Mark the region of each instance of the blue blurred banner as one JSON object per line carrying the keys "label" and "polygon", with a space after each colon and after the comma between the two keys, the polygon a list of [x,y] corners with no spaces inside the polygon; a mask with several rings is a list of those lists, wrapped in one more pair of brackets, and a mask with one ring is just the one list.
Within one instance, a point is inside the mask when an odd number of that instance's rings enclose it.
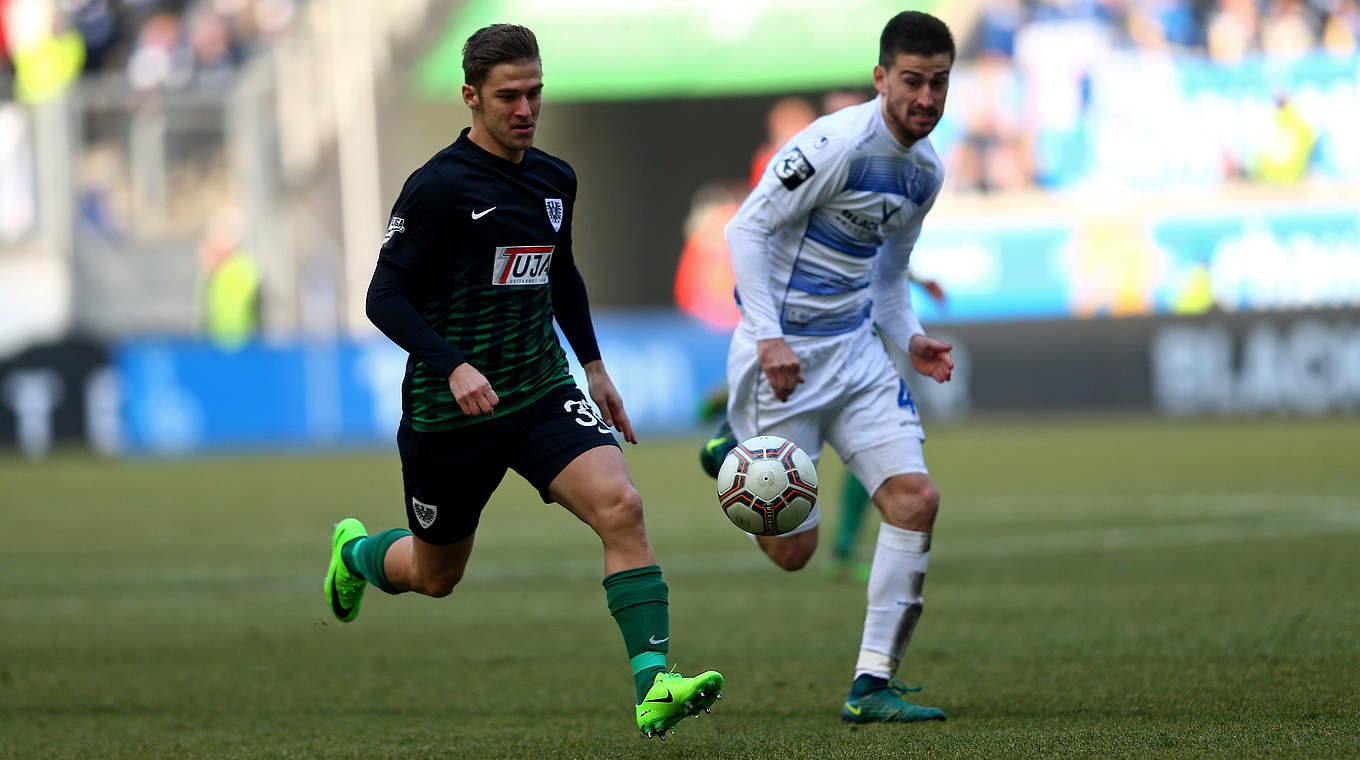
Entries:
{"label": "blue blurred banner", "polygon": [[[84,443],[100,453],[167,456],[233,451],[321,450],[393,447],[406,355],[381,337],[358,341],[260,343],[229,352],[189,339],[134,339],[109,345],[74,338],[34,348],[0,363],[0,447],[15,446],[30,456],[41,457],[55,444]],[[992,412],[1153,411],[1170,415],[1324,414],[1360,409],[1360,309],[1245,311],[1119,319],[988,321],[932,326],[930,332],[954,345],[955,372],[949,384],[914,378],[911,388],[929,425],[953,416]],[[676,312],[641,312],[598,315],[597,328],[605,360],[640,436],[685,435],[700,440],[711,424],[698,414],[706,396],[722,388],[728,337]]]}
{"label": "blue blurred banner", "polygon": [[1165,258],[1154,294],[1157,313],[1194,313],[1206,310],[1211,303],[1227,311],[1360,305],[1360,217],[1355,208],[1326,210],[1268,211],[1258,214],[1238,214],[1202,218],[1168,217],[1153,223],[1152,236]]}
{"label": "blue blurred banner", "polygon": [[[360,341],[296,341],[256,343],[230,353],[188,338],[130,339],[114,344],[113,362],[122,387],[124,447],[132,453],[170,454],[233,449],[368,446],[393,442],[401,411],[400,391],[407,354],[380,336]],[[596,316],[596,327],[605,362],[637,430],[656,433],[692,430],[703,394],[722,384],[728,338],[672,312]],[[580,387],[586,388],[583,372],[573,359],[572,368]]]}
{"label": "blue blurred banner", "polygon": [[925,323],[1056,318],[1071,316],[1073,277],[1066,259],[1078,230],[1073,222],[1041,222],[977,225],[932,225],[928,222],[911,260],[914,272],[940,281],[948,296],[944,304],[935,303],[917,288],[913,288],[912,301],[914,310]]}
{"label": "blue blurred banner", "polygon": [[173,453],[226,448],[368,444],[385,432],[391,435],[400,416],[400,387],[406,355],[386,341],[257,343],[229,352],[186,338],[128,340],[116,344],[112,356],[123,386],[125,446],[133,452]]}
{"label": "blue blurred banner", "polygon": [[1278,205],[1193,212],[1144,212],[1110,216],[1088,215],[1062,220],[1029,219],[989,220],[983,224],[927,223],[911,261],[915,274],[939,280],[948,295],[945,304],[937,304],[914,288],[913,305],[925,324],[986,321],[1187,314],[1258,309],[1346,307],[1360,305],[1360,211],[1349,205]]}

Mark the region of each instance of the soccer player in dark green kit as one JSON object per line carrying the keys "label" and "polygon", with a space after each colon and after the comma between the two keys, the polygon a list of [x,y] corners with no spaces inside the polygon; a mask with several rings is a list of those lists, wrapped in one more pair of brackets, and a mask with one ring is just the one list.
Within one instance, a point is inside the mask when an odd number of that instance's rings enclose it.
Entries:
{"label": "soccer player in dark green kit", "polygon": [[[682,719],[710,708],[721,692],[724,677],[711,670],[690,679],[665,669],[669,646],[668,591],[644,528],[642,504],[610,427],[637,443],[621,399],[603,366],[590,318],[585,286],[573,260],[570,234],[577,179],[569,164],[532,147],[542,100],[542,71],[537,40],[525,27],[498,23],[475,32],[465,44],[463,100],[472,111],[472,126],[410,176],[394,206],[367,299],[367,313],[376,326],[410,354],[403,384],[403,416],[398,432],[409,530],[391,529],[369,536],[360,521],[348,517],[336,525],[324,591],[333,612],[343,623],[355,619],[367,584],[392,594],[413,591],[435,597],[447,596],[464,575],[481,510],[509,468],[537,487],[545,502],[558,502],[593,529],[603,542],[607,604],[623,635],[635,680],[637,725],[646,736],[663,735]],[[575,384],[552,324],[555,317],[585,371],[595,410]]]}

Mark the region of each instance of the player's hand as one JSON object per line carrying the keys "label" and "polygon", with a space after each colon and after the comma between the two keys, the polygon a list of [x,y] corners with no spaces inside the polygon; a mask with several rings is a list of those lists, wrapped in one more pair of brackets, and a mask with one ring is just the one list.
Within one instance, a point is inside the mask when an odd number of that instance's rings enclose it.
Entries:
{"label": "player's hand", "polygon": [[602,360],[596,360],[583,367],[587,377],[589,395],[596,405],[606,426],[613,428],[622,434],[627,442],[636,445],[637,439],[624,407],[621,397],[604,368]]}
{"label": "player's hand", "polygon": [[919,333],[911,337],[909,350],[911,362],[918,373],[934,378],[939,384],[948,381],[952,375],[953,363],[951,355],[952,345],[928,337]]}
{"label": "player's hand", "polygon": [[758,358],[762,369],[766,375],[777,399],[782,402],[788,400],[798,384],[805,382],[801,369],[801,363],[799,358],[781,337],[757,340]]}
{"label": "player's hand", "polygon": [[924,279],[919,281],[921,285],[934,302],[939,306],[943,307],[946,300],[946,292],[937,280],[929,279]]}
{"label": "player's hand", "polygon": [[457,367],[448,378],[449,387],[462,412],[469,416],[493,415],[495,406],[499,403],[499,398],[484,376],[470,364],[465,362]]}

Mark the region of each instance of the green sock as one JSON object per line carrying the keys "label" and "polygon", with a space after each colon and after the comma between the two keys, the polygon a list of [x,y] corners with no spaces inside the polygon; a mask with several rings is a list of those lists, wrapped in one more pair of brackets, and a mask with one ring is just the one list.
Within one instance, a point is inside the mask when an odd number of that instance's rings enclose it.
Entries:
{"label": "green sock", "polygon": [[394,542],[403,537],[412,534],[407,529],[389,529],[374,535],[349,541],[341,549],[342,559],[350,572],[389,594],[401,593],[393,588],[385,575],[384,562],[387,551]]}
{"label": "green sock", "polygon": [[633,671],[638,705],[642,702],[657,673],[665,670],[669,642],[668,591],[659,566],[651,565],[613,573],[604,579],[608,606],[621,631]]}
{"label": "green sock", "polygon": [[842,486],[842,510],[833,547],[833,553],[836,559],[847,562],[852,557],[863,516],[870,501],[870,497],[863,485],[853,475],[846,473]]}

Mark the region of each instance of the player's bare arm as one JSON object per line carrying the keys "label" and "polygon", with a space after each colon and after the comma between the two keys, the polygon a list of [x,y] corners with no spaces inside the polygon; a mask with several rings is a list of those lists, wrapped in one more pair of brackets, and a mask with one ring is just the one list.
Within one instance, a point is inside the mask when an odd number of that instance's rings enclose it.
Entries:
{"label": "player's bare arm", "polygon": [[457,367],[448,378],[449,387],[462,412],[469,416],[493,415],[495,406],[499,403],[499,398],[487,379],[475,368],[470,364],[465,362]]}
{"label": "player's bare arm", "polygon": [[931,377],[940,383],[947,382],[952,376],[953,363],[951,353],[952,345],[930,338],[923,334],[917,333],[911,338],[909,351],[913,367],[921,374]]}
{"label": "player's bare arm", "polygon": [[780,401],[787,401],[797,386],[805,381],[801,371],[801,362],[797,355],[782,338],[771,338],[757,341],[757,348],[760,365],[771,385],[773,392]]}
{"label": "player's bare arm", "polygon": [[629,443],[636,445],[637,439],[627,414],[624,409],[623,401],[607,373],[602,360],[596,360],[586,363],[583,368],[587,378],[589,394],[599,410],[606,425],[620,432]]}

